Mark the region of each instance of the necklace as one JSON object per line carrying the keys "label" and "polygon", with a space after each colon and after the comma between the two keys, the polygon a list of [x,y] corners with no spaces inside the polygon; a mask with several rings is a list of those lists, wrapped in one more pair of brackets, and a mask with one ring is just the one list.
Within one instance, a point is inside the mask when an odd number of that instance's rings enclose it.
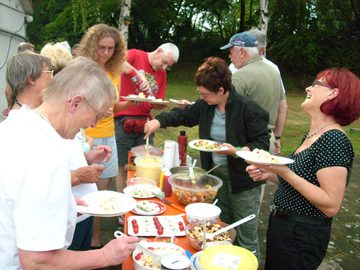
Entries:
{"label": "necklace", "polygon": [[307,134],[306,137],[306,139],[309,139],[319,134],[319,132],[325,128],[325,127],[335,124],[333,123],[329,124],[326,124],[321,126],[311,134]]}
{"label": "necklace", "polygon": [[19,99],[15,99],[15,103],[19,106],[22,107],[22,104],[17,100]]}

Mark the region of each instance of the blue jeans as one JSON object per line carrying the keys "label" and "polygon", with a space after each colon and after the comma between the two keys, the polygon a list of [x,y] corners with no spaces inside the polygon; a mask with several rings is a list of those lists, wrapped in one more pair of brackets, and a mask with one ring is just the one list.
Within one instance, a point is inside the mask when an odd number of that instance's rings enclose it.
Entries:
{"label": "blue jeans", "polygon": [[235,222],[252,214],[256,214],[256,217],[246,223],[239,225],[236,229],[237,235],[234,244],[238,245],[251,251],[255,251],[255,255],[260,259],[260,254],[258,236],[258,215],[260,208],[260,200],[261,186],[257,186],[257,187],[234,194],[232,194],[231,183],[230,183],[228,167],[226,165],[222,165],[214,170],[213,174],[223,180],[223,185],[219,190],[217,197],[219,200],[217,204],[222,210],[220,217],[223,222],[230,224]]}

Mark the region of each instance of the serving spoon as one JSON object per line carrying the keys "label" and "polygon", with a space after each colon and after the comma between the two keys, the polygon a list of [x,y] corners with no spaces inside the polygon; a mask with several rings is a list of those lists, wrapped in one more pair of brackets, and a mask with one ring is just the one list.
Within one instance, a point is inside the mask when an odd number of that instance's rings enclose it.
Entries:
{"label": "serving spoon", "polygon": [[249,221],[256,217],[256,215],[254,214],[252,214],[227,226],[213,233],[207,233],[206,235],[206,239],[212,239],[217,235],[227,231],[231,229]]}

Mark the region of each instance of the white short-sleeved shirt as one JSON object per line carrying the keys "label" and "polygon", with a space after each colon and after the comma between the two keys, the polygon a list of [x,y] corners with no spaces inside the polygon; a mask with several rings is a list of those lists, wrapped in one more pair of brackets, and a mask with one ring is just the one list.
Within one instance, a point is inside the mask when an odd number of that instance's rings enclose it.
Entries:
{"label": "white short-sleeved shirt", "polygon": [[64,146],[64,139],[60,137],[47,120],[24,105],[20,110],[12,110],[7,119],[0,123],[0,247],[0,269],[21,269],[18,254],[18,248],[29,251],[46,251],[66,248],[71,243],[76,222],[76,214],[75,201],[71,191],[71,183],[69,165],[69,155]]}

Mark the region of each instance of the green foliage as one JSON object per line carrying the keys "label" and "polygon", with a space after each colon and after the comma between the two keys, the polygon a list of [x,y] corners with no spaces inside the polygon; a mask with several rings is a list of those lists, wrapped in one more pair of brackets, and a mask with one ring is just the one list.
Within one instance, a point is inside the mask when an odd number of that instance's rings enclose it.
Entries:
{"label": "green foliage", "polygon": [[350,1],[323,0],[295,1],[278,0],[272,2],[270,7],[271,17],[268,36],[269,44],[268,50],[271,57],[287,71],[293,74],[314,74],[321,70],[332,66],[347,67],[358,72],[360,71],[358,64],[360,60],[360,56],[358,47],[359,41],[359,35],[356,35],[354,27],[355,19],[351,8]]}
{"label": "green foliage", "polygon": [[[340,66],[347,67],[360,74],[359,32],[355,26],[355,18],[350,1],[328,0],[274,0],[269,2],[269,11],[271,16],[268,29],[268,57],[280,66],[282,72],[301,78],[312,76],[322,69],[332,66]],[[259,26],[259,1],[245,0],[245,14],[241,17],[240,0],[132,0],[131,14],[132,22],[129,27],[129,48],[137,48],[149,51],[154,49],[164,42],[174,42],[179,46],[181,53],[180,62],[198,63],[210,55],[219,56],[227,59],[228,51],[219,51],[219,47],[226,43],[232,35],[240,30],[240,18],[244,17],[244,26],[246,30],[254,26]],[[30,41],[37,45],[38,51],[46,42],[68,40],[71,45],[78,42],[86,30],[95,23],[104,23],[118,27],[121,0],[105,0],[101,1],[89,0],[51,0],[45,1],[33,0],[35,7],[34,22],[30,24],[27,30]]]}

